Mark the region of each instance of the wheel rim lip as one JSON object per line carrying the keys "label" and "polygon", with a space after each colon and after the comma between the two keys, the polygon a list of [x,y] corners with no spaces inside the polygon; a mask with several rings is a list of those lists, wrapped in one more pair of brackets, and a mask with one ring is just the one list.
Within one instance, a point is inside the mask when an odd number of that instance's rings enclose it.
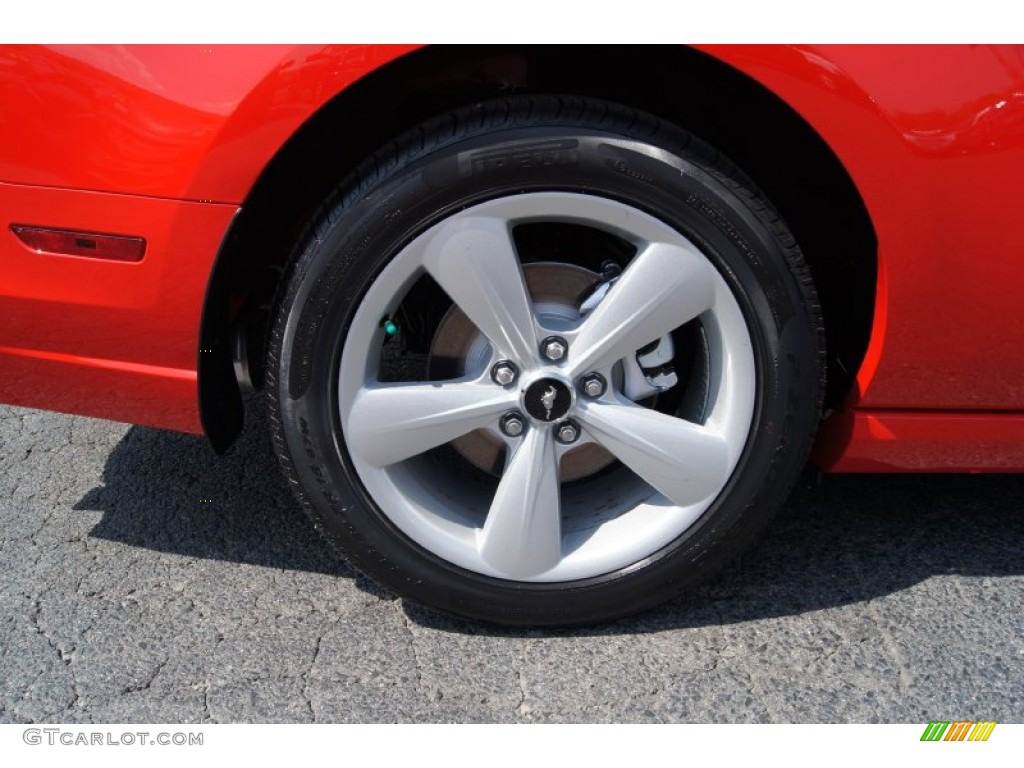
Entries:
{"label": "wheel rim lip", "polygon": [[[476,574],[509,580],[481,557],[477,548],[479,528],[472,527],[427,490],[410,469],[411,460],[379,469],[360,458],[357,451],[347,450],[348,414],[362,387],[375,381],[379,352],[376,324],[381,312],[392,313],[423,272],[423,247],[439,226],[458,217],[480,215],[503,218],[511,226],[539,221],[576,223],[610,232],[640,246],[654,242],[672,242],[700,252],[689,239],[670,225],[631,205],[601,196],[568,192],[532,192],[480,202],[428,227],[404,246],[373,280],[359,301],[340,358],[337,396],[344,449],[370,500],[396,528],[429,553]],[[718,489],[697,504],[678,506],[650,486],[625,493],[618,519],[606,520],[594,531],[572,530],[563,536],[561,561],[554,568],[536,576],[515,581],[553,583],[590,578],[627,568],[648,559],[688,531],[729,485],[747,442],[753,420],[758,382],[751,335],[737,300],[714,260],[703,254],[714,269],[715,305],[699,317],[708,336],[715,395],[704,424],[716,426],[725,435],[729,450],[728,473]],[[569,382],[574,401],[564,420],[588,404]],[[546,377],[544,371],[522,372],[516,385]],[[523,411],[529,428],[553,428],[560,420],[542,424]],[[577,508],[598,500],[602,491],[596,487],[589,503],[585,494],[578,499]],[[575,333],[558,330],[571,346]],[[490,383],[489,366],[477,380]],[[556,372],[566,363],[564,359],[547,370]],[[538,339],[549,333],[539,325]],[[558,455],[573,446],[557,446]],[[599,370],[610,381],[610,371]]]}

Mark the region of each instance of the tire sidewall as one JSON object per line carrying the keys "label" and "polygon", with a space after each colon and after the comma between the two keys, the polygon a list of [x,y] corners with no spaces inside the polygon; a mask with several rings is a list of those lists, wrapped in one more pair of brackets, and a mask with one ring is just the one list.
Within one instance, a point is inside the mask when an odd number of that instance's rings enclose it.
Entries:
{"label": "tire sidewall", "polygon": [[[281,307],[276,333],[278,372],[273,391],[289,458],[303,500],[317,524],[356,567],[401,594],[458,615],[510,624],[587,624],[657,604],[712,571],[748,542],[782,500],[805,457],[817,417],[819,374],[814,365],[819,353],[806,298],[795,275],[785,229],[761,199],[720,170],[711,150],[669,130],[654,141],[625,129],[601,130],[563,123],[490,129],[400,157],[393,165],[353,185],[315,231],[297,262]],[[754,351],[758,387],[748,443],[725,489],[693,525],[667,546],[625,569],[578,581],[547,584],[510,582],[473,573],[438,558],[396,528],[367,494],[352,464],[341,433],[337,393],[342,346],[359,301],[378,274],[407,243],[453,212],[498,196],[544,191],[563,191],[599,195],[632,205],[674,227],[699,247],[726,280],[745,316]]]}

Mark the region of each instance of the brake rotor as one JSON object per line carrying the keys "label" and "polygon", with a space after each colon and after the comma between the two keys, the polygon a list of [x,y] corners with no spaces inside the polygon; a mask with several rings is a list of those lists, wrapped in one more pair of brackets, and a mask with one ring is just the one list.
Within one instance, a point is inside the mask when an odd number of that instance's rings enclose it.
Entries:
{"label": "brake rotor", "polygon": [[[575,265],[548,263],[532,263],[523,266],[524,279],[536,313],[546,327],[556,330],[573,326],[580,321],[579,306],[602,279],[597,273]],[[454,304],[440,321],[432,343],[428,363],[429,379],[436,380],[461,376],[468,369],[478,369],[490,360],[490,345],[471,320]],[[505,445],[500,437],[489,429],[478,429],[451,442],[451,446],[468,462],[479,469],[497,477],[501,477],[504,467]],[[566,452],[561,459],[559,475],[561,482],[579,480],[600,471],[615,461],[612,455],[596,443],[584,443]]]}

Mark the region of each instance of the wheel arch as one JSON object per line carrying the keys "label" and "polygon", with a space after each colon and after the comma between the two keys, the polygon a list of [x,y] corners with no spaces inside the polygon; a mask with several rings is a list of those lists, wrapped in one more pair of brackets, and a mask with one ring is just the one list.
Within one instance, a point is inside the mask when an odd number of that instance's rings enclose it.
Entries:
{"label": "wheel arch", "polygon": [[772,91],[715,55],[684,46],[604,47],[461,46],[423,48],[384,64],[330,99],[283,145],[259,175],[225,237],[209,280],[200,333],[199,408],[204,429],[217,451],[227,448],[241,429],[244,411],[239,387],[259,387],[271,309],[280,278],[294,244],[340,180],[388,139],[434,116],[477,101],[512,93],[561,93],[614,101],[653,113],[709,141],[747,173],[782,213],[805,253],[821,299],[827,335],[829,386],[825,405],[839,405],[851,390],[871,337],[878,270],[876,235],[863,198],[840,159],[809,123]]}

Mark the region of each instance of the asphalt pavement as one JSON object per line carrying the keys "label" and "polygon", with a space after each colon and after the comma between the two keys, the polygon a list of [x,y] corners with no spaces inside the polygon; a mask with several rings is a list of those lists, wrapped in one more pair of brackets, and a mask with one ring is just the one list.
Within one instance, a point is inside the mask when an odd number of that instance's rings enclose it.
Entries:
{"label": "asphalt pavement", "polygon": [[578,722],[926,722],[933,719],[1024,721],[1024,476],[828,476],[819,485],[810,471],[759,543],[712,581],[660,609],[606,626],[571,632],[505,631],[450,620],[399,600],[345,567],[312,529],[282,479],[257,410],[237,446],[218,458],[200,437],[0,406],[0,722]]}

